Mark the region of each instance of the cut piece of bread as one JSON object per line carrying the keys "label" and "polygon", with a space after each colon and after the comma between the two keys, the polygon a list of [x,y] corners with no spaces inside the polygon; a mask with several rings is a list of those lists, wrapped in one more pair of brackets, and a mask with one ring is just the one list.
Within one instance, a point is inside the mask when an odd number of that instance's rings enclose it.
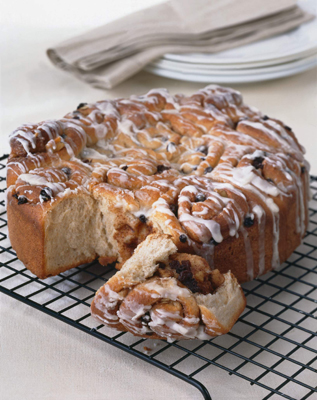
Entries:
{"label": "cut piece of bread", "polygon": [[[246,302],[243,292],[235,277],[229,272],[223,275],[217,270],[211,271],[206,261],[197,256],[177,253],[177,249],[171,238],[166,235],[151,234],[136,249],[131,258],[124,263],[121,269],[104,285],[97,292],[90,307],[92,315],[107,326],[124,331],[129,331],[136,335],[149,338],[180,339],[205,339],[226,333],[230,330],[244,309]],[[210,293],[201,294],[201,290],[206,291],[206,287],[199,286],[203,274],[205,281],[210,281]]]}

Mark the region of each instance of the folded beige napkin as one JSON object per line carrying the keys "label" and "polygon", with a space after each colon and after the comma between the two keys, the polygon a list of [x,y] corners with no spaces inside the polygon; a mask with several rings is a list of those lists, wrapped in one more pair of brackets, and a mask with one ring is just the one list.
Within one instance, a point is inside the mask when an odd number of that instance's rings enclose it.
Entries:
{"label": "folded beige napkin", "polygon": [[236,47],[288,31],[315,17],[296,6],[296,0],[172,0],[137,12],[64,42],[47,51],[48,56],[53,63],[60,68],[65,70],[95,87],[110,89],[141,70],[152,61],[168,52],[179,53],[197,52],[212,53]]}

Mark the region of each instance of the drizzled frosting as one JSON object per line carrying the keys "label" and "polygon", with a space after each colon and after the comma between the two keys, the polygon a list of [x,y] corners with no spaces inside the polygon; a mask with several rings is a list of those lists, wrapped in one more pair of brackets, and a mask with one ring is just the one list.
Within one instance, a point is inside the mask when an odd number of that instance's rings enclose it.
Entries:
{"label": "drizzled frosting", "polygon": [[[154,89],[145,95],[90,104],[81,104],[79,108],[62,119],[33,125],[24,125],[12,133],[10,141],[12,150],[8,168],[8,183],[14,185],[13,192],[34,204],[43,202],[42,190],[50,189],[49,201],[53,202],[74,191],[83,190],[92,195],[101,187],[105,196],[116,194],[115,206],[123,212],[130,212],[136,218],[142,216],[166,233],[171,234],[177,245],[202,255],[212,264],[215,243],[220,243],[231,237],[243,237],[247,259],[247,274],[249,279],[253,279],[255,266],[260,274],[265,271],[265,246],[271,246],[273,255],[271,261],[273,268],[279,264],[280,204],[290,198],[296,205],[296,232],[300,238],[304,233],[306,224],[308,164],[304,159],[302,149],[291,130],[279,121],[264,116],[258,111],[243,104],[241,95],[233,90],[210,85],[191,96],[171,95],[164,89]],[[254,265],[252,250],[247,227],[243,226],[245,218],[250,218],[257,226],[259,238],[258,252],[259,256],[258,266]],[[264,243],[267,220],[272,220],[272,243]],[[66,167],[70,169],[70,173],[64,173]]]}

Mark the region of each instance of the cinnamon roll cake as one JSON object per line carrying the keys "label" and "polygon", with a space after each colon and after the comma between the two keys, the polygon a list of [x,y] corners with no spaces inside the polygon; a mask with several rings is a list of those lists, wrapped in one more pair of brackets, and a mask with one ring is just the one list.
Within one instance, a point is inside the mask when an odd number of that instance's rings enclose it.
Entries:
{"label": "cinnamon roll cake", "polygon": [[[170,238],[177,249],[177,257],[168,260],[168,268],[160,268],[150,280],[140,283],[145,290],[153,290],[167,278],[159,274],[161,269],[170,274],[168,285],[178,285],[175,269],[169,264],[187,262],[196,254],[206,267],[219,270],[220,278],[230,271],[241,283],[265,273],[286,260],[300,243],[308,224],[309,166],[305,160],[303,147],[299,144],[291,128],[280,121],[244,104],[240,93],[231,89],[211,85],[189,96],[169,94],[166,89],[153,89],[145,95],[102,101],[92,104],[80,103],[76,109],[61,119],[23,125],[12,133],[10,138],[11,152],[7,168],[7,202],[9,233],[12,245],[20,259],[37,277],[44,278],[98,258],[103,265],[116,261],[119,269],[132,256],[136,247],[152,234]],[[120,323],[127,329],[133,330],[122,314],[131,312],[122,306],[128,303],[124,300],[120,307]],[[219,278],[210,272],[212,279],[198,287],[205,297],[204,285],[211,285],[206,291],[212,293],[213,277]],[[125,299],[133,296],[132,290]]]}

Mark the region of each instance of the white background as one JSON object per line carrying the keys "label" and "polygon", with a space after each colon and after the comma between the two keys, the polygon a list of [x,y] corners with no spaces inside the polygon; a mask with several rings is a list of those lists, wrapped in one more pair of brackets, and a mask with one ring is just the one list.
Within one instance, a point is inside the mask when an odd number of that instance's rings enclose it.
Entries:
{"label": "white background", "polygon": [[[0,295],[0,400],[53,400],[74,399],[78,400],[129,399],[201,399],[199,392],[188,385],[112,347],[22,304],[4,295]],[[92,88],[51,65],[45,54],[46,49],[63,40],[141,8],[160,2],[153,0],[62,0],[49,1],[37,0],[12,0],[1,2],[0,10],[1,20],[1,108],[0,153],[9,151],[7,140],[8,134],[20,124],[61,117],[81,102],[93,102],[100,99],[143,93],[154,87],[168,87],[172,93],[180,92],[189,93],[200,88],[200,83],[186,83],[153,76],[143,71],[109,92]],[[307,157],[312,165],[312,172],[317,175],[317,68],[302,74],[273,81],[233,86],[243,93],[246,102],[259,108],[267,115],[281,119],[294,130],[300,141],[307,148]],[[240,379],[230,377],[218,368],[209,369],[204,381],[215,399],[262,399],[262,391]]]}

